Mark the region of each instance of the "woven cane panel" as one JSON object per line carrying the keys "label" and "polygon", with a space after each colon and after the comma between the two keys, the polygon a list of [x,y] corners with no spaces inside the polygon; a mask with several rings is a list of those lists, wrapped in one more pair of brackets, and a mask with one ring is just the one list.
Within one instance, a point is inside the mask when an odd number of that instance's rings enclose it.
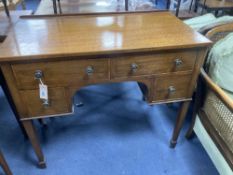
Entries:
{"label": "woven cane panel", "polygon": [[226,32],[219,32],[210,37],[211,41],[213,41],[215,43],[221,39],[222,39],[227,36],[230,32],[228,31]]}
{"label": "woven cane panel", "polygon": [[233,114],[221,101],[214,93],[210,92],[208,92],[204,107],[204,111],[205,111],[210,121],[216,130],[226,143],[232,153],[233,151]]}

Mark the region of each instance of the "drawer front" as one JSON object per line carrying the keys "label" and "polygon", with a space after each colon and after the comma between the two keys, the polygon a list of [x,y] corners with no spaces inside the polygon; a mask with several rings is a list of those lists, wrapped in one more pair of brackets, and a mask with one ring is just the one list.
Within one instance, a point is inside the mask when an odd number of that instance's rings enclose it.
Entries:
{"label": "drawer front", "polygon": [[48,105],[44,105],[43,102],[39,97],[39,90],[25,90],[20,92],[24,105],[26,105],[28,111],[28,115],[31,117],[43,116],[52,115],[62,114],[71,112],[71,108],[68,104],[65,88],[60,87],[62,88],[49,88],[48,91],[49,103]]}
{"label": "drawer front", "polygon": [[191,97],[187,97],[187,94],[189,86],[191,80],[192,74],[174,74],[176,75],[161,76],[156,78],[154,84],[155,89],[154,90],[153,101],[166,101],[180,99],[186,98],[190,98]]}
{"label": "drawer front", "polygon": [[164,73],[176,72],[181,71],[188,71],[193,69],[195,63],[196,57],[196,52],[194,51],[180,51],[178,52],[167,53],[161,54],[146,55],[140,56],[133,56],[123,57],[114,59],[111,59],[111,77],[114,78],[126,77],[133,76],[148,75]]}
{"label": "drawer front", "polygon": [[38,80],[36,80],[34,76],[36,71],[41,70],[43,75],[42,80],[46,84],[50,87],[54,87],[65,86],[75,84],[82,82],[87,83],[94,83],[95,81],[109,79],[109,68],[107,59],[93,59],[95,60],[88,59],[90,60],[85,60],[63,61],[54,62],[40,63],[18,64],[12,65],[12,69],[16,80],[17,85],[19,89],[33,89],[38,88]]}

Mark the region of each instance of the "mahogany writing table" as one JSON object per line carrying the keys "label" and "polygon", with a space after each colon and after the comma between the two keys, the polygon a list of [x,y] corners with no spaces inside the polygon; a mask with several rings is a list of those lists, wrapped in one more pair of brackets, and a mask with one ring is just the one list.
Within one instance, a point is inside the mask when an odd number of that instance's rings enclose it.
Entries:
{"label": "mahogany writing table", "polygon": [[[22,123],[26,131],[38,158],[40,167],[45,167],[45,161],[32,121],[35,119],[64,115],[72,112],[72,98],[77,91],[84,86],[95,84],[110,82],[115,82],[134,81],[142,83],[147,87],[146,99],[150,104],[177,102],[181,100],[182,104],[178,114],[170,144],[172,148],[176,145],[177,139],[189,105],[200,69],[203,63],[207,48],[211,43],[207,38],[194,31],[174,16],[168,12],[150,12],[146,13],[137,12],[133,13],[110,14],[50,16],[34,17],[22,19],[13,27],[5,41],[0,47],[0,65],[6,82],[14,101]],[[40,82],[39,77],[48,87],[48,100],[44,101],[40,100],[38,87]]]}

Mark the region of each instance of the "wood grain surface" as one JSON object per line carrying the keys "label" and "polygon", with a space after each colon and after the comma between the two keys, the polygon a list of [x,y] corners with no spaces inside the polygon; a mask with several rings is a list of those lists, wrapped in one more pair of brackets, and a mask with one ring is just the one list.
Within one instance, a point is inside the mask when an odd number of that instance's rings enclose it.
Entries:
{"label": "wood grain surface", "polygon": [[13,27],[4,43],[0,47],[0,62],[42,59],[69,56],[78,56],[104,54],[107,55],[115,53],[124,53],[148,51],[158,51],[176,48],[193,48],[206,46],[210,44],[210,41],[201,35],[195,32],[181,21],[168,12],[153,12],[151,13],[115,14],[111,15],[89,16],[72,16],[30,19],[22,19]]}

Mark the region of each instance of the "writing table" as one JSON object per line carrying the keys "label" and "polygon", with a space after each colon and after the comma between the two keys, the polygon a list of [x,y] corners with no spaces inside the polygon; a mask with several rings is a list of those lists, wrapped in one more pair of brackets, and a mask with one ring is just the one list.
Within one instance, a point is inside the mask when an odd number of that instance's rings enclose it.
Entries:
{"label": "writing table", "polygon": [[[26,131],[38,158],[40,167],[45,167],[45,161],[32,121],[35,119],[64,115],[72,112],[72,98],[77,91],[84,86],[95,84],[110,82],[136,81],[144,84],[147,88],[146,98],[149,103],[155,104],[159,103],[182,102],[172,136],[170,144],[174,148],[189,105],[200,69],[203,63],[207,48],[211,43],[207,38],[194,31],[170,13],[168,12],[136,12],[134,13],[121,13],[111,14],[48,16],[25,18],[17,22],[9,33],[4,43],[0,45],[0,65],[6,82],[14,101],[22,123]],[[38,85],[42,82],[48,86],[48,100],[40,100]]]}

